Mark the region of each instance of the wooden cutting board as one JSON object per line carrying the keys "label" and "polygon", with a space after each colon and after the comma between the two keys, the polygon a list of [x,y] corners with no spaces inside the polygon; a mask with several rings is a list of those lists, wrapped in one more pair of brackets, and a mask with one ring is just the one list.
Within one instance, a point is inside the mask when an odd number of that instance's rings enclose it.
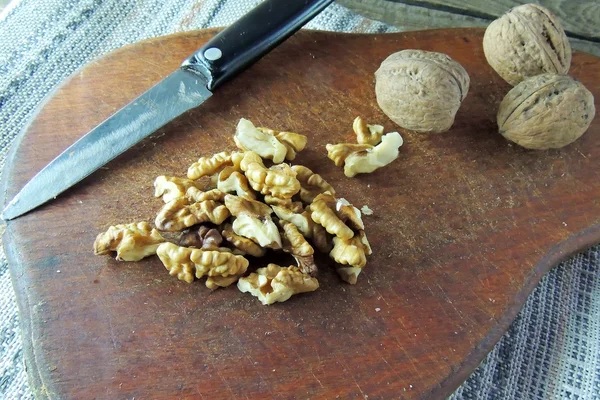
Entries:
{"label": "wooden cutting board", "polygon": [[[600,155],[600,118],[579,141],[561,150],[529,151],[508,143],[496,132],[496,108],[509,88],[484,61],[481,29],[456,29],[381,35],[357,35],[302,31],[219,91],[201,107],[183,115],[52,202],[7,224],[4,241],[20,309],[27,366],[33,389],[39,398],[144,398],[281,398],[440,398],[447,395],[465,379],[505,331],[541,277],[566,256],[600,241],[600,183],[597,160]],[[112,224],[153,219],[162,202],[153,197],[153,179],[160,174],[183,176],[189,164],[204,155],[234,148],[232,134],[241,116],[274,129],[298,131],[309,136],[309,147],[296,160],[321,173],[346,198],[357,206],[368,205],[375,214],[364,218],[374,253],[355,287],[341,282],[326,261],[321,262],[320,290],[268,308],[232,287],[211,292],[199,280],[189,285],[169,276],[157,257],[130,264],[92,253],[93,238]],[[126,47],[87,65],[51,95],[12,151],[4,177],[4,199],[11,198],[35,173],[80,136],[177,67],[181,61],[215,33],[202,31],[159,38]],[[408,47],[445,52],[464,66],[471,78],[471,87],[451,131],[443,134],[416,134],[400,130],[406,140],[397,162],[372,174],[349,180],[326,156],[325,144],[353,140],[352,121],[357,116],[385,125],[386,131],[398,130],[376,106],[372,76],[386,55]],[[575,52],[570,72],[600,98],[600,59]]]}

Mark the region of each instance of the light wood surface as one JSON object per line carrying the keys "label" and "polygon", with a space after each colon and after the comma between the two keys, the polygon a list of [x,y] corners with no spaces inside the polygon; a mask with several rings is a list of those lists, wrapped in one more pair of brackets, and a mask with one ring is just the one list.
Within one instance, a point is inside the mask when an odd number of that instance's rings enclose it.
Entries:
{"label": "light wood surface", "polygon": [[[561,150],[534,152],[510,144],[497,133],[495,118],[498,105],[509,88],[486,63],[481,49],[482,29],[457,29],[382,35],[364,35],[300,32],[215,94],[207,103],[175,120],[50,203],[7,224],[3,239],[21,314],[25,355],[34,393],[41,399],[199,399],[382,398],[442,398],[452,392],[474,369],[503,334],[540,278],[562,259],[600,240],[600,183],[596,161],[600,155],[600,121],[597,117],[586,134],[574,144]],[[233,287],[210,292],[200,280],[190,285],[170,277],[156,256],[136,263],[117,262],[111,256],[94,256],[91,249],[96,235],[112,224],[153,219],[162,202],[153,197],[153,179],[162,174],[182,176],[197,157],[234,148],[232,135],[240,116],[275,129],[298,131],[309,136],[309,147],[295,160],[321,173],[349,202],[374,209],[374,215],[364,219],[374,253],[355,287],[340,282],[328,258],[320,258],[319,291],[294,297],[284,304],[267,307]],[[9,157],[2,192],[9,199],[43,166],[88,130],[179,66],[180,62],[215,32],[201,31],[154,39],[120,49],[80,70],[47,101]],[[429,135],[400,131],[405,139],[398,161],[372,174],[349,180],[326,156],[325,144],[353,140],[352,121],[358,115],[391,131],[397,129],[376,106],[372,75],[385,57],[401,48],[420,48],[447,53],[464,66],[471,78],[471,88],[449,133]],[[571,72],[600,99],[600,59],[575,52]]]}
{"label": "light wood surface", "polygon": [[[512,7],[532,2],[531,1],[499,0],[469,0],[465,1],[459,0],[338,0],[339,3],[360,14],[372,19],[388,23],[397,27],[402,31],[438,28],[465,27],[485,27],[493,20],[507,11]],[[570,39],[572,48],[600,56],[600,1],[594,0],[580,0],[576,1],[560,0],[545,0],[537,2],[553,11],[559,18]]]}

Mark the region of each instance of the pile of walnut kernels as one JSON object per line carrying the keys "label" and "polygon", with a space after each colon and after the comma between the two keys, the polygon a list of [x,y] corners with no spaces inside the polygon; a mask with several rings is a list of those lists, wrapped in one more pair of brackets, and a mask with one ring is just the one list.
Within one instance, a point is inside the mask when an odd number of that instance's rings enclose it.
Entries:
{"label": "pile of walnut kernels", "polygon": [[[365,233],[360,211],[343,198],[336,199],[334,188],[318,174],[301,165],[289,166],[284,160],[293,160],[307,145],[307,136],[290,132],[279,132],[255,126],[248,120],[240,119],[233,139],[240,152],[223,152],[201,158],[189,167],[186,178],[159,176],[154,183],[156,197],[161,197],[165,203],[156,216],[154,229],[148,222],[117,225],[98,235],[94,244],[94,254],[106,254],[116,250],[118,261],[137,261],[156,253],[171,276],[190,283],[196,278],[206,277],[206,286],[211,289],[228,286],[236,282],[239,290],[256,296],[265,305],[286,301],[294,294],[316,290],[319,286],[316,276],[317,268],[314,259],[314,249],[327,254],[335,261],[338,274],[346,282],[354,284],[372,251]],[[345,165],[344,171],[347,176],[370,172],[391,162],[397,157],[402,140],[398,133],[393,132],[383,136],[383,126],[367,125],[360,117],[353,124],[358,144],[345,143],[327,146],[329,157],[338,165]],[[290,253],[298,266],[282,267],[272,263],[245,276],[250,263],[245,256],[262,257],[270,250]],[[162,237],[175,232],[179,233],[170,240]]]}

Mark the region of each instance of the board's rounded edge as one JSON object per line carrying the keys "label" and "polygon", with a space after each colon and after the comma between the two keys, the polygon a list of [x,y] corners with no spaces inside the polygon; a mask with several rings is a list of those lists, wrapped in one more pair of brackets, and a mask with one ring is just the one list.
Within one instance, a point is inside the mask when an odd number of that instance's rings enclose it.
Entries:
{"label": "board's rounded edge", "polygon": [[31,302],[25,291],[27,284],[23,278],[17,278],[17,275],[12,266],[18,264],[18,253],[13,250],[10,246],[6,246],[7,239],[10,237],[10,232],[7,230],[2,237],[5,254],[9,268],[12,283],[16,299],[18,312],[22,346],[24,355],[23,359],[29,386],[36,400],[44,400],[49,398],[48,394],[53,389],[47,387],[43,378],[44,371],[43,366],[38,365],[35,349],[32,336],[34,331],[33,322],[31,315]]}
{"label": "board's rounded edge", "polygon": [[502,315],[496,325],[482,341],[477,345],[456,370],[449,374],[447,378],[442,381],[439,386],[424,394],[423,398],[446,398],[465,382],[468,378],[508,330],[521,310],[531,294],[543,277],[562,262],[574,255],[590,248],[600,242],[600,225],[596,225],[584,230],[553,246],[540,260],[534,267],[533,272],[508,308],[507,312]]}

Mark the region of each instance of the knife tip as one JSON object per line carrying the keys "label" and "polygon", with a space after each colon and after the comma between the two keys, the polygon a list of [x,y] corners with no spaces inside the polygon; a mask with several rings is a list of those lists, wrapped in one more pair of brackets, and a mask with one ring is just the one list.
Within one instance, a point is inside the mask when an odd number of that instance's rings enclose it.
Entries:
{"label": "knife tip", "polygon": [[17,195],[5,206],[0,215],[1,218],[6,221],[11,220],[19,216],[25,212],[27,211],[20,212],[16,206],[19,201],[19,195]]}

